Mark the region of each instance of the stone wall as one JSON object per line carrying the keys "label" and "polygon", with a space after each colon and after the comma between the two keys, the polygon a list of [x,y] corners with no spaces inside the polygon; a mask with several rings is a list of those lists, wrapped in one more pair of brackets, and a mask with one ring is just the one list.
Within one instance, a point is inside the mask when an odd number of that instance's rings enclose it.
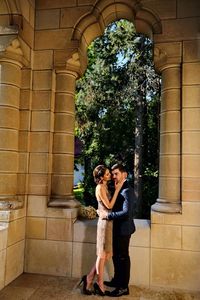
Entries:
{"label": "stone wall", "polygon": [[[9,283],[23,271],[68,276],[79,276],[86,271],[86,262],[79,254],[79,249],[90,249],[94,259],[95,242],[87,235],[86,244],[79,235],[79,231],[86,227],[85,223],[75,222],[78,204],[73,196],[74,126],[74,104],[75,82],[84,72],[87,66],[87,48],[93,39],[102,34],[108,24],[120,18],[125,18],[134,23],[138,32],[144,33],[154,40],[154,55],[155,67],[162,75],[160,143],[159,195],[156,203],[152,208],[150,229],[147,221],[138,221],[138,230],[131,243],[132,272],[131,283],[159,287],[198,290],[200,256],[199,223],[200,207],[200,173],[199,169],[200,145],[200,48],[199,37],[200,15],[200,2],[196,0],[114,0],[75,0],[61,1],[7,0],[0,2],[0,64],[1,68],[0,85],[0,197],[1,216],[0,220],[3,224],[0,233],[0,258],[4,267],[0,272],[0,288]],[[80,270],[76,268],[74,263],[80,259],[84,265]]]}

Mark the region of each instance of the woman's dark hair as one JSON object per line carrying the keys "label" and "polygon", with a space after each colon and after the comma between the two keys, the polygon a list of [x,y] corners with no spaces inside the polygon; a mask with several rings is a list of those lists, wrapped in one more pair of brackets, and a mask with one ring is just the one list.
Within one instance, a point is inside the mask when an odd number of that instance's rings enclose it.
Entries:
{"label": "woman's dark hair", "polygon": [[105,173],[108,168],[104,165],[99,165],[96,167],[95,168],[93,172],[94,180],[96,184],[101,183],[102,183],[102,178],[105,174]]}

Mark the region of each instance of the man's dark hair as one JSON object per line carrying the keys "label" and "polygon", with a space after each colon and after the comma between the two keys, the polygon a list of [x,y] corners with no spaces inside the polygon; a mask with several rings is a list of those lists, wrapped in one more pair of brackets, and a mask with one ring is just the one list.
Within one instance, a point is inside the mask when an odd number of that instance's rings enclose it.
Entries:
{"label": "man's dark hair", "polygon": [[113,165],[111,169],[112,171],[118,169],[119,169],[120,172],[127,172],[125,166],[120,163],[117,163]]}

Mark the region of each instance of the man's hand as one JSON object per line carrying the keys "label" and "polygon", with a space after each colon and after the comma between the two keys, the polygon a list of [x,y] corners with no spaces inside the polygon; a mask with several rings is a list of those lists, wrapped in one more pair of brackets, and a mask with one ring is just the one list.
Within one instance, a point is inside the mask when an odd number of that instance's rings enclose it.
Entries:
{"label": "man's hand", "polygon": [[108,215],[108,213],[104,211],[105,212],[99,212],[101,211],[97,210],[97,213],[101,219],[107,219]]}

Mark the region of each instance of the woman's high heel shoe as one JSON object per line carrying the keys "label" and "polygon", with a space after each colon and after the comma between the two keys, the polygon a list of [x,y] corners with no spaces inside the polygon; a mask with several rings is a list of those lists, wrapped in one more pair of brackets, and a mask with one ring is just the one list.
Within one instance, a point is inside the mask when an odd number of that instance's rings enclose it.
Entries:
{"label": "woman's high heel shoe", "polygon": [[91,291],[87,289],[87,275],[84,275],[81,279],[80,283],[77,285],[79,286],[83,285],[83,289],[82,290],[83,294],[88,295],[92,295],[92,292]]}
{"label": "woman's high heel shoe", "polygon": [[101,296],[105,296],[105,291],[104,293],[96,282],[95,282],[93,286],[94,288],[94,293],[100,295]]}

